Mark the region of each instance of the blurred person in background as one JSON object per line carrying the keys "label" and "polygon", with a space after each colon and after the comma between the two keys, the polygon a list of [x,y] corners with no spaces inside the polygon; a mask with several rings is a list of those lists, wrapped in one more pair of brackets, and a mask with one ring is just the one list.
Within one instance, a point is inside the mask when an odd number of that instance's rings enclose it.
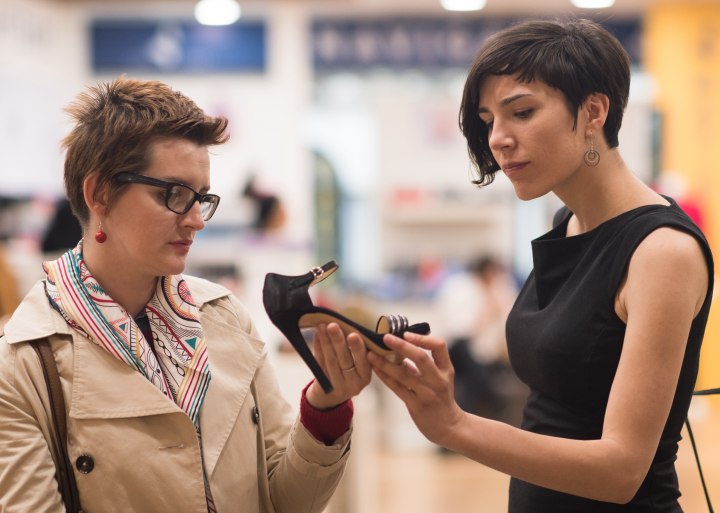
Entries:
{"label": "blurred person in background", "polygon": [[680,493],[674,462],[697,375],[700,349],[710,308],[713,285],[713,260],[706,238],[672,198],[657,194],[630,171],[618,151],[618,133],[628,98],[630,78],[629,57],[616,38],[598,24],[587,20],[525,21],[491,36],[478,54],[466,81],[460,112],[460,124],[479,175],[475,184],[488,185],[500,169],[509,178],[519,199],[530,200],[552,192],[566,205],[556,213],[552,230],[532,242],[534,268],[520,292],[508,318],[506,332],[510,360],[517,374],[530,388],[520,428],[462,411],[454,399],[452,366],[446,343],[437,337],[406,334],[403,339],[386,334],[385,343],[405,359],[402,366],[368,355],[379,378],[405,403],[416,425],[429,440],[511,476],[508,509],[510,513],[681,512]]}
{"label": "blurred person in background", "polygon": [[[51,447],[66,443],[83,510],[89,513],[135,512],[319,512],[324,509],[339,481],[349,455],[353,397],[369,383],[371,371],[359,336],[344,337],[336,323],[318,327],[316,357],[333,382],[335,390],[326,394],[314,381],[303,390],[297,420],[282,396],[265,348],[243,306],[224,286],[182,274],[194,238],[212,216],[220,199],[210,191],[209,147],[225,142],[227,119],[206,115],[192,100],[162,83],[122,78],[85,90],[68,110],[76,124],[64,141],[66,193],[84,234],[78,245],[44,266],[47,277],[33,288],[7,323],[0,345],[0,512],[63,512]],[[58,368],[67,408],[68,440],[56,440],[41,364],[29,341],[48,339]]]}
{"label": "blurred person in background", "polygon": [[82,237],[82,227],[73,213],[71,205],[67,198],[60,198],[56,203],[52,216],[41,240],[41,250],[46,258],[56,257],[67,250],[75,247]]}
{"label": "blurred person in background", "polygon": [[524,387],[518,382],[509,366],[505,333],[505,322],[518,292],[513,276],[499,259],[490,255],[484,255],[475,259],[461,272],[452,274],[443,281],[436,297],[436,304],[440,310],[439,317],[443,325],[434,331],[447,339],[450,359],[455,370],[454,383],[455,398],[463,410],[490,418],[517,423],[517,415],[511,409],[516,395],[522,395]]}
{"label": "blurred person in background", "polygon": [[276,232],[283,228],[287,221],[287,214],[284,205],[278,196],[271,192],[261,190],[257,183],[257,176],[251,175],[244,186],[242,190],[241,196],[249,200],[253,205],[254,214],[251,224],[251,228],[262,234]]}

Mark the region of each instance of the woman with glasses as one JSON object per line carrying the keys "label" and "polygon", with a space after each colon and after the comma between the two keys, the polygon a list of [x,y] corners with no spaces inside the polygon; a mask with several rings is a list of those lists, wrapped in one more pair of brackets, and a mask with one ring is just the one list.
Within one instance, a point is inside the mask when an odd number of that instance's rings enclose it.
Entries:
{"label": "woman with glasses", "polygon": [[[359,336],[345,337],[335,323],[318,329],[315,353],[325,371],[334,376],[334,389],[326,394],[314,381],[302,392],[298,420],[282,398],[264,346],[244,308],[223,286],[182,274],[195,236],[213,215],[221,199],[210,191],[208,147],[226,142],[227,119],[208,116],[189,99],[162,83],[120,79],[88,89],[68,110],[76,124],[64,141],[66,193],[85,235],[76,248],[43,265],[47,277],[30,292],[5,327],[0,346],[0,512],[65,512],[58,486],[58,448],[65,445],[83,511],[90,513],[135,512],[321,512],[339,481],[349,454],[353,397],[369,383],[370,371]],[[67,441],[55,435],[43,369],[29,341],[49,341],[60,377],[67,416]],[[355,359],[357,372],[342,372],[341,360]]]}

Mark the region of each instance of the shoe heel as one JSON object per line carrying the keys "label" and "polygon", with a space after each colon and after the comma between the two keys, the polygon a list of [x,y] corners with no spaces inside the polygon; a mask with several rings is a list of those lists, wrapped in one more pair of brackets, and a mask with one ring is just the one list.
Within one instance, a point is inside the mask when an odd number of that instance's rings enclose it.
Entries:
{"label": "shoe heel", "polygon": [[265,310],[273,324],[280,330],[310,369],[313,375],[326,393],[332,392],[333,388],[332,384],[316,360],[302,334],[299,319],[305,311],[314,307],[307,291],[309,287],[321,281],[335,271],[339,266],[332,260],[321,267],[315,267],[308,273],[298,276],[287,276],[269,272],[265,277],[263,291],[263,302]]}
{"label": "shoe heel", "polygon": [[309,348],[298,323],[287,323],[281,322],[277,326],[283,333],[296,351],[309,368],[313,375],[320,385],[325,393],[329,393],[333,391],[333,386],[320,366]]}

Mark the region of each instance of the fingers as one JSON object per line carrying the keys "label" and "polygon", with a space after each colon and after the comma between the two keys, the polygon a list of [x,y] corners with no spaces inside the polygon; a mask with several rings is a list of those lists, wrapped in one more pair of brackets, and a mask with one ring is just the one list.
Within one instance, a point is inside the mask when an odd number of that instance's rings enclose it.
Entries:
{"label": "fingers", "polygon": [[322,346],[322,351],[327,365],[326,370],[332,373],[333,371],[346,372],[352,370],[355,366],[355,359],[353,354],[346,341],[346,338],[339,326],[334,323],[327,325],[319,325],[317,328],[316,337],[317,345]]}
{"label": "fingers", "polygon": [[366,350],[363,342],[359,335],[352,333],[346,336],[337,323],[330,323],[316,326],[313,351],[319,363],[333,385],[333,392],[320,394],[319,387],[314,384],[308,389],[306,396],[312,405],[321,409],[337,405],[358,394],[371,381],[372,369],[366,358]]}
{"label": "fingers", "polygon": [[327,369],[327,363],[324,352],[323,347],[326,344],[323,344],[321,339],[327,338],[327,332],[320,333],[320,329],[316,329],[314,337],[314,342],[312,345],[312,352],[321,368],[325,370]]}
{"label": "fingers", "polygon": [[[403,402],[408,403],[416,398],[416,392],[401,380],[397,379],[387,372],[384,371],[390,368],[400,367],[399,365],[388,362],[381,357],[373,353],[369,353],[368,356],[372,361],[374,367],[375,373],[381,381],[397,395]],[[375,360],[383,361],[388,365],[375,365]]]}
{"label": "fingers", "polygon": [[413,362],[421,373],[435,369],[444,370],[449,370],[452,366],[449,356],[447,345],[444,340],[431,336],[419,335],[414,333],[406,332],[402,338],[392,335],[385,335],[383,340],[389,347],[403,358],[406,358]]}
{"label": "fingers", "polygon": [[378,377],[402,399],[421,399],[435,395],[443,395],[454,373],[445,342],[435,337],[406,333],[403,338],[385,334],[383,341],[402,359],[399,365],[373,354],[368,354],[368,358]]}
{"label": "fingers", "polygon": [[417,394],[422,392],[426,387],[421,379],[421,374],[415,365],[409,360],[405,359],[399,364],[393,363],[382,357],[374,353],[368,353],[367,357],[377,376],[403,400],[414,398]]}
{"label": "fingers", "polygon": [[370,378],[371,378],[372,368],[367,360],[366,354],[367,352],[365,345],[361,337],[356,333],[351,333],[347,338],[347,342],[349,346],[353,359],[355,363],[356,371],[360,377],[369,382]]}
{"label": "fingers", "polygon": [[404,366],[409,374],[418,378],[421,374],[419,370],[415,364],[410,360],[406,358],[401,363],[402,366]]}
{"label": "fingers", "polygon": [[[327,325],[318,325],[315,329],[313,348],[313,352],[317,354],[318,363],[319,363],[334,385],[337,377],[340,373],[339,369],[344,368],[351,367],[353,363],[343,363],[339,357],[337,352],[333,347],[336,342],[332,339],[337,337],[338,335],[329,330]],[[350,362],[351,357],[346,355],[345,360]]]}
{"label": "fingers", "polygon": [[432,357],[439,368],[446,369],[452,366],[449,354],[447,343],[443,340],[434,337],[422,335],[406,332],[404,339],[418,346],[431,351]]}

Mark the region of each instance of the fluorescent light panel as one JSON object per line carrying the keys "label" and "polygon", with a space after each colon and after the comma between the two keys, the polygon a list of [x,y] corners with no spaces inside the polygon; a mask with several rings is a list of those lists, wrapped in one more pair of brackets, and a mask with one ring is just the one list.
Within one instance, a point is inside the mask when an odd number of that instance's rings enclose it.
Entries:
{"label": "fluorescent light panel", "polygon": [[445,10],[452,11],[471,11],[480,10],[485,7],[486,0],[441,0],[441,5]]}
{"label": "fluorescent light panel", "polygon": [[196,5],[194,11],[195,18],[200,24],[207,25],[229,25],[236,22],[240,18],[241,12],[240,6],[236,0],[200,0]]}
{"label": "fluorescent light panel", "polygon": [[571,0],[572,4],[577,7],[582,8],[590,9],[601,8],[607,8],[612,6],[615,2],[615,0]]}

